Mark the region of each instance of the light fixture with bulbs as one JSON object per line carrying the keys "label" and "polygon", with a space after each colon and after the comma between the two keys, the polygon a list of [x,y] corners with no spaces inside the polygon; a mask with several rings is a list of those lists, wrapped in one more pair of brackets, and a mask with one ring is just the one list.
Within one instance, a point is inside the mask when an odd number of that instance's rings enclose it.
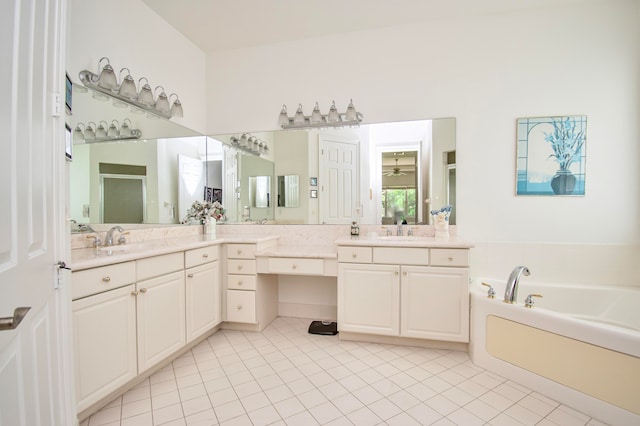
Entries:
{"label": "light fixture with bulbs", "polygon": [[137,129],[132,129],[131,121],[127,118],[125,118],[122,125],[116,120],[112,120],[110,124],[103,120],[98,123],[97,126],[95,122],[81,123],[77,123],[73,133],[73,142],[79,142],[91,143],[102,142],[106,142],[120,140],[140,139],[141,135],[141,131]]}
{"label": "light fixture with bulbs", "polygon": [[241,151],[258,156],[269,153],[269,148],[267,143],[247,133],[242,133],[239,137],[233,136],[229,139],[232,147]]}
{"label": "light fixture with bulbs", "polygon": [[[99,59],[98,68],[98,75],[88,70],[84,70],[79,73],[79,78],[85,87],[93,91],[93,97],[98,100],[107,101],[111,97],[115,106],[124,108],[130,106],[133,113],[148,113],[169,119],[174,118],[182,118],[184,114],[183,108],[177,94],[173,93],[167,97],[164,87],[159,85],[152,90],[148,81],[144,76],[138,80],[139,92],[136,88],[135,81],[127,67],[120,69],[120,76],[126,71],[119,84],[116,74],[107,57]],[[175,100],[170,105],[170,99],[175,95]],[[144,80],[144,84],[140,83]]]}
{"label": "light fixture with bulbs", "polygon": [[283,105],[282,109],[279,115],[278,123],[281,128],[286,129],[323,128],[334,127],[359,126],[364,116],[356,110],[351,99],[345,113],[339,113],[334,100],[327,115],[321,113],[318,102],[316,102],[313,110],[311,116],[305,116],[302,109],[302,105],[300,103],[293,117],[288,116],[286,105]]}

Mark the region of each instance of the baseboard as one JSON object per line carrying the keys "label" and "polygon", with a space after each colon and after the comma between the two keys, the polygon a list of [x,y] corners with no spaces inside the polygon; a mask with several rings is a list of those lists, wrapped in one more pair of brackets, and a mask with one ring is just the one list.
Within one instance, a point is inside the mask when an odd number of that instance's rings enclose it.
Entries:
{"label": "baseboard", "polygon": [[340,340],[351,341],[365,342],[383,344],[389,344],[407,346],[411,346],[427,348],[459,351],[464,352],[468,352],[468,344],[459,342],[438,341],[434,340],[378,335],[357,333],[340,331],[339,336]]}

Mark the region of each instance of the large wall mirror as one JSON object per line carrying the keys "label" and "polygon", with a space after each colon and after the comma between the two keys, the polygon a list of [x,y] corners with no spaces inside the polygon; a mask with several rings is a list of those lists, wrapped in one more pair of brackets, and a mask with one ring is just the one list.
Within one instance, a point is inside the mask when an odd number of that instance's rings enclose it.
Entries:
{"label": "large wall mirror", "polygon": [[[226,157],[235,159],[224,163],[223,180],[227,183],[224,191],[233,193],[234,197],[225,198],[229,223],[256,223],[297,224],[347,224],[354,220],[364,224],[390,224],[395,223],[428,224],[431,219],[429,211],[450,204],[455,206],[456,138],[455,118],[438,119],[362,125],[358,128],[307,130],[285,130],[250,134],[269,145],[269,152],[258,155],[234,149],[231,141],[239,139],[239,134],[216,135],[211,138],[225,145]],[[270,206],[257,207],[251,183],[264,176],[269,176]]]}

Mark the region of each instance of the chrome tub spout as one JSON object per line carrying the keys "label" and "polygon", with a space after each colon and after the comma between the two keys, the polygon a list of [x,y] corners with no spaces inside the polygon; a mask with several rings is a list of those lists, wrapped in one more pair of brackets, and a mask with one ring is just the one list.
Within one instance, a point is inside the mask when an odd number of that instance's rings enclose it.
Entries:
{"label": "chrome tub spout", "polygon": [[522,275],[529,276],[531,271],[525,266],[518,266],[513,269],[510,275],[507,282],[505,290],[504,301],[506,303],[517,303],[517,297],[518,287],[519,281]]}

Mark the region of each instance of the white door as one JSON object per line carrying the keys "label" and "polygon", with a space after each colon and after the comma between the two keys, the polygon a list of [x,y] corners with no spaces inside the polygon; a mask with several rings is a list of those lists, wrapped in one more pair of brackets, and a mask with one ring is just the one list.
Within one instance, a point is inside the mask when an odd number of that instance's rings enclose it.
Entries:
{"label": "white door", "polygon": [[204,200],[204,189],[206,180],[204,164],[200,159],[193,158],[179,153],[178,158],[179,183],[178,185],[178,219],[181,220],[186,216],[187,211],[191,206],[194,201],[200,201]]}
{"label": "white door", "polygon": [[358,140],[339,140],[323,133],[319,138],[320,159],[319,176],[320,193],[319,212],[320,223],[335,224],[349,224],[354,219],[356,209],[360,206],[358,184]]}
{"label": "white door", "polygon": [[[36,1],[4,0],[0,5],[0,92],[4,95],[0,107],[0,128],[3,134],[0,161],[0,278],[0,317],[7,318],[0,332],[0,425],[70,425],[75,423],[73,376],[71,360],[69,275],[63,271],[62,286],[58,286],[58,269],[55,263],[62,258],[66,245],[64,231],[65,164],[64,155],[64,103],[54,101],[54,93],[64,100],[64,28],[65,0]],[[30,307],[21,323],[10,329],[16,307]]]}

